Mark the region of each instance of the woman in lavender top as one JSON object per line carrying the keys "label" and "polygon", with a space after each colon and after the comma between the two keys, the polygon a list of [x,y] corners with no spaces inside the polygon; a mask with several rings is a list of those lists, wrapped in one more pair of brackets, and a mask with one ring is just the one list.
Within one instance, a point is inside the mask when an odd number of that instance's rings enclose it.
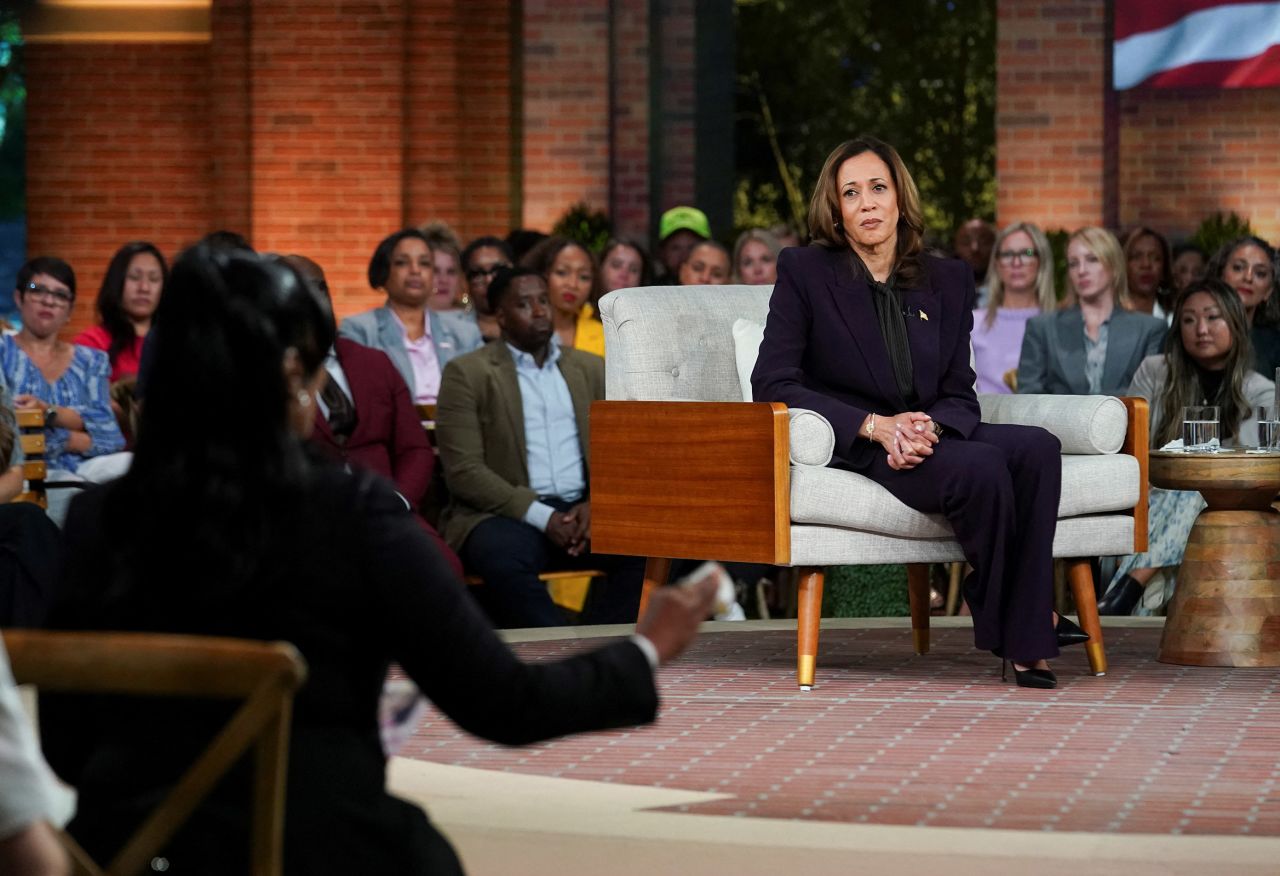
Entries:
{"label": "woman in lavender top", "polygon": [[986,306],[973,312],[974,324],[971,336],[977,378],[976,389],[979,393],[1011,393],[1004,379],[1006,373],[1017,368],[1027,320],[1040,313],[1053,310],[1056,304],[1052,252],[1046,236],[1035,224],[1015,223],[1000,231],[992,251],[987,276],[990,290]]}
{"label": "woman in lavender top", "polygon": [[60,340],[59,333],[67,324],[75,298],[75,276],[69,265],[58,258],[42,257],[27,262],[17,275],[15,297],[22,319],[22,329],[17,334],[0,337],[0,371],[11,392],[15,409],[34,408],[45,414],[46,459],[50,468],[74,472],[86,459],[123,450],[124,439],[111,409],[108,382],[110,367],[106,353]]}

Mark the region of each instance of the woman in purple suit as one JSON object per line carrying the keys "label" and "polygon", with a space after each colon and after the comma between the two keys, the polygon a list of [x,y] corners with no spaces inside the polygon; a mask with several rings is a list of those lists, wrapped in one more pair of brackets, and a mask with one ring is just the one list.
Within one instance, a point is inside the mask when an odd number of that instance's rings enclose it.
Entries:
{"label": "woman in purple suit", "polygon": [[1045,660],[1057,655],[1059,645],[1084,640],[1078,629],[1064,619],[1054,631],[1052,552],[1061,481],[1060,442],[1042,428],[981,423],[969,353],[975,292],[971,269],[963,262],[924,255],[922,213],[916,186],[894,148],[865,136],[843,143],[827,159],[809,205],[810,247],[783,250],[763,340],[752,379],[755,400],[781,402],[820,413],[830,421],[836,433],[835,466],[859,472],[884,486],[903,503],[924,513],[944,513],[974,570],[965,583],[965,596],[974,617],[976,645],[1013,662],[1019,686],[1053,688],[1057,681]]}

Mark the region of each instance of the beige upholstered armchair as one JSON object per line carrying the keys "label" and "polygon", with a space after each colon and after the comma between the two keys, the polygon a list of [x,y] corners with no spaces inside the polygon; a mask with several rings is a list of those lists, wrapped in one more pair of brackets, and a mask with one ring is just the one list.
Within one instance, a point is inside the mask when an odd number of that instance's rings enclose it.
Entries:
{"label": "beige upholstered armchair", "polygon": [[[763,285],[619,289],[601,300],[607,351],[607,400],[594,404],[591,416],[591,476],[593,551],[647,556],[645,594],[666,581],[672,558],[756,562],[799,567],[798,683],[807,690],[814,680],[825,565],[907,563],[914,644],[918,654],[929,648],[929,587],[926,564],[965,559],[944,518],[910,510],[875,483],[855,473],[826,467],[835,446],[832,427],[822,416],[775,403],[744,403],[772,289]],[[1143,400],[1107,397],[981,395],[983,421],[1041,425],[1062,440],[1063,484],[1053,556],[1064,559],[1082,625],[1092,638],[1085,648],[1092,673],[1105,675],[1106,661],[1088,557],[1146,550],[1147,408]]]}

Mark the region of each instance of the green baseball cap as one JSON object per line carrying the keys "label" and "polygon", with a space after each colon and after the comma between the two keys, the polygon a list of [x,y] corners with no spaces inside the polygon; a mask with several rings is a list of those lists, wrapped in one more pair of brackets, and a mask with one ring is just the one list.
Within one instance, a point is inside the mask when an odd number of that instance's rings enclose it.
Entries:
{"label": "green baseball cap", "polygon": [[663,213],[660,220],[659,233],[659,241],[663,241],[678,230],[689,230],[705,239],[709,239],[711,234],[709,223],[705,214],[697,208],[685,206],[676,206]]}

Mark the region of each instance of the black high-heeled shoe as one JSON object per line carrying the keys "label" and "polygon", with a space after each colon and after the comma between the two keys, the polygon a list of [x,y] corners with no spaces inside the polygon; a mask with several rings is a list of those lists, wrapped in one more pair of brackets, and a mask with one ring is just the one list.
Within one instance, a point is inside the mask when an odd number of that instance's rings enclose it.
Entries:
{"label": "black high-heeled shoe", "polygon": [[1097,605],[1099,615],[1106,616],[1125,616],[1130,615],[1143,596],[1143,586],[1133,578],[1126,574],[1119,579],[1106,593]]}
{"label": "black high-heeled shoe", "polygon": [[1059,615],[1058,621],[1055,628],[1057,643],[1060,648],[1083,643],[1088,641],[1091,637],[1083,629],[1063,615]]}
{"label": "black high-heeled shoe", "polygon": [[[1018,686],[1039,689],[1055,689],[1057,682],[1056,675],[1049,669],[1039,669],[1033,668],[1019,669],[1014,665],[1015,680]],[[1010,661],[1002,659],[1002,681],[1007,681],[1007,667]]]}

